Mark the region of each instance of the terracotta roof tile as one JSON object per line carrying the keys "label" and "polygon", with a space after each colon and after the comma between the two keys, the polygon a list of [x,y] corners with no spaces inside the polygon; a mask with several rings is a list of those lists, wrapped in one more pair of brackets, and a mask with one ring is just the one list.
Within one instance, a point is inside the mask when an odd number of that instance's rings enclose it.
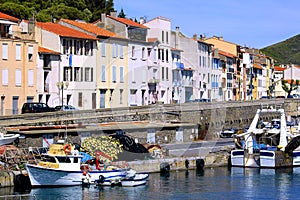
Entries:
{"label": "terracotta roof tile", "polygon": [[90,32],[99,36],[110,37],[115,37],[116,35],[116,34],[112,32],[101,28],[96,26],[96,25],[90,23],[74,21],[75,20],[61,19],[61,21],[72,25],[82,29],[86,31]]}
{"label": "terracotta roof tile", "polygon": [[158,38],[148,38],[148,42],[154,42],[158,41]]}
{"label": "terracotta roof tile", "polygon": [[183,52],[183,50],[175,48],[171,48],[171,51],[179,51]]}
{"label": "terracotta roof tile", "polygon": [[253,67],[257,69],[263,69],[263,67],[257,64],[253,64]]}
{"label": "terracotta roof tile", "polygon": [[287,68],[285,68],[279,66],[275,66],[274,69],[274,71],[283,71]]}
{"label": "terracotta roof tile", "polygon": [[224,55],[224,56],[233,58],[236,57],[236,56],[230,53],[220,50],[218,50],[218,53]]}
{"label": "terracotta roof tile", "polygon": [[19,21],[19,19],[14,17],[1,12],[0,13],[0,19],[4,19],[17,22]]}
{"label": "terracotta roof tile", "polygon": [[59,55],[60,53],[46,48],[38,46],[40,47],[38,47],[38,51],[39,53],[50,54],[54,54]]}
{"label": "terracotta roof tile", "polygon": [[127,25],[141,28],[147,29],[149,28],[143,25],[138,23],[126,18],[117,18],[119,17],[115,18],[110,16],[106,16],[108,17],[115,20]]}
{"label": "terracotta roof tile", "polygon": [[69,28],[65,26],[59,24],[48,22],[36,22],[36,25],[41,28],[48,31],[64,37],[76,38],[89,39],[93,40],[97,40],[97,38],[88,34],[81,32],[71,28]]}

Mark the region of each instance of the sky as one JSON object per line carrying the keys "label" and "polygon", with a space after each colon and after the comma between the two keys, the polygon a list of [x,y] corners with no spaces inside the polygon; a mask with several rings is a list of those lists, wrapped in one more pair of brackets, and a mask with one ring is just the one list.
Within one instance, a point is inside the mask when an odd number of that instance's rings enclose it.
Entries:
{"label": "sky", "polygon": [[195,34],[200,35],[204,35],[208,38],[214,36],[223,36],[224,40],[227,41],[252,48],[262,48],[285,40],[296,35],[300,34],[300,0],[207,0],[120,0],[114,0],[114,7],[119,13],[123,8],[126,17],[139,20],[141,17],[145,17],[148,21],[156,17],[161,16],[171,20],[172,31],[178,26],[181,32],[188,37],[192,37]]}

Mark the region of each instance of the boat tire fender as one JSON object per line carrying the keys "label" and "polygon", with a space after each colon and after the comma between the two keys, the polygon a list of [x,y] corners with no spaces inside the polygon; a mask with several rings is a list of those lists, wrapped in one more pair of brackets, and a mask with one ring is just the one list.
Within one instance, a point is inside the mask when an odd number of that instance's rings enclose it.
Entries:
{"label": "boat tire fender", "polygon": [[70,154],[72,150],[72,148],[70,144],[66,144],[64,147],[64,151],[66,154]]}

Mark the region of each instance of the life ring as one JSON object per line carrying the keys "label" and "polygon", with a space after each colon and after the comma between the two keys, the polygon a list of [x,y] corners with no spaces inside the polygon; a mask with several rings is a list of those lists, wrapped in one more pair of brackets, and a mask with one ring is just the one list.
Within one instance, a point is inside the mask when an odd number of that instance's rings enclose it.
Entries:
{"label": "life ring", "polygon": [[72,150],[72,148],[70,144],[66,144],[64,147],[64,151],[66,154],[70,154]]}

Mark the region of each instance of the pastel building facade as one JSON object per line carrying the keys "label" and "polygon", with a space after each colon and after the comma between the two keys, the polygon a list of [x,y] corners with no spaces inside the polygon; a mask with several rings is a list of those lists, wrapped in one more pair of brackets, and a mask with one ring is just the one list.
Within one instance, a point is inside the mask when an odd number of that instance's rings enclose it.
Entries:
{"label": "pastel building facade", "polygon": [[0,101],[1,115],[20,114],[23,103],[30,101],[36,101],[36,87],[37,85],[36,60],[38,49],[38,45],[31,37],[20,37],[20,33],[18,27],[20,20],[11,16],[1,13],[0,14],[0,32],[1,36],[0,45],[0,75],[1,79],[0,92]]}
{"label": "pastel building facade", "polygon": [[[91,109],[96,108],[96,83],[95,79],[96,65],[96,44],[97,38],[88,34],[66,27],[56,23],[52,23],[48,22],[44,23],[38,22],[34,24],[31,24],[24,20],[20,26],[23,32],[32,30],[36,40],[39,44],[39,46],[60,54],[59,58],[52,56],[48,59],[51,59],[51,67],[47,66],[38,66],[39,72],[39,88],[37,88],[38,101],[47,103],[50,106],[66,105],[70,104],[80,109]],[[41,54],[40,55],[38,63],[44,65],[45,55]],[[45,88],[49,88],[46,91]]]}

